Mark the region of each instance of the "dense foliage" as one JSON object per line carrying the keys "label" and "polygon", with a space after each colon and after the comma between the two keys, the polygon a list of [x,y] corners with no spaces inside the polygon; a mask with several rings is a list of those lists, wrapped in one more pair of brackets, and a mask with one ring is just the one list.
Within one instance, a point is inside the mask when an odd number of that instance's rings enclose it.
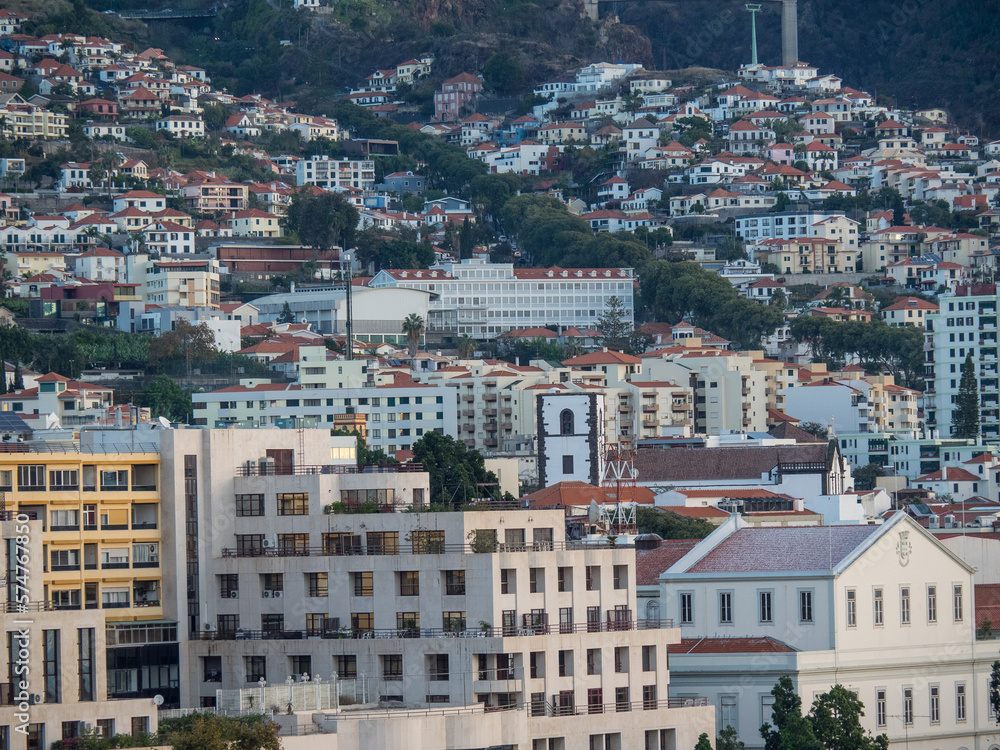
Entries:
{"label": "dense foliage", "polygon": [[498,500],[498,481],[495,474],[485,469],[483,454],[478,451],[467,447],[462,441],[432,430],[411,445],[415,462],[423,464],[424,470],[429,473],[430,501],[432,506],[457,506],[479,498],[491,497]]}
{"label": "dense foliage", "polygon": [[637,507],[636,523],[639,533],[654,533],[665,539],[701,539],[709,535],[716,528],[712,524],[702,519],[686,518],[664,508],[657,508]]}

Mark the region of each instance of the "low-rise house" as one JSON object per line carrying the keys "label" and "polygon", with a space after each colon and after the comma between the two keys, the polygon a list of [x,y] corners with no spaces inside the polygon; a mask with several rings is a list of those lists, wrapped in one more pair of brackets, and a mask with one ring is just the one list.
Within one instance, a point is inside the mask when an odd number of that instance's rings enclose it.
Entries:
{"label": "low-rise house", "polygon": [[176,137],[185,138],[203,137],[205,133],[204,123],[201,118],[195,115],[181,115],[175,114],[158,120],[155,126],[155,131],[162,131],[170,134]]}

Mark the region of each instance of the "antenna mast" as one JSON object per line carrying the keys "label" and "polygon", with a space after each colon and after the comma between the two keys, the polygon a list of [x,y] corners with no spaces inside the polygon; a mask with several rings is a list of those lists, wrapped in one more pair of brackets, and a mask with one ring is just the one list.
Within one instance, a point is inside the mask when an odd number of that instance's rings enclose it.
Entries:
{"label": "antenna mast", "polygon": [[757,44],[756,25],[756,14],[761,11],[762,6],[758,3],[747,3],[744,8],[751,14],[752,24],[752,56],[751,65],[756,66],[758,63]]}
{"label": "antenna mast", "polygon": [[616,506],[610,515],[610,531],[617,535],[636,533],[636,507],[635,503],[636,473],[634,466],[635,448],[633,440],[620,437],[619,442],[607,441],[605,449],[605,459],[601,486],[605,489],[610,501],[612,496]]}

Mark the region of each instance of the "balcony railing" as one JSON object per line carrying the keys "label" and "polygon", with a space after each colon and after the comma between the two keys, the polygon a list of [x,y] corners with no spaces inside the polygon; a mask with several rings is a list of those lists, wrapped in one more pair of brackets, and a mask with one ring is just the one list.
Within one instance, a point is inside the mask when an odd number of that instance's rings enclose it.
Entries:
{"label": "balcony railing", "polygon": [[665,709],[678,709],[694,707],[703,707],[709,705],[707,697],[700,696],[686,698],[644,699],[629,701],[606,700],[600,703],[590,703],[561,705],[548,702],[531,704],[530,711],[532,716],[560,717],[604,713],[619,713],[637,711]]}
{"label": "balcony railing", "polygon": [[593,623],[534,624],[527,626],[503,626],[483,628],[410,628],[376,629],[345,628],[326,630],[252,630],[248,629],[197,631],[189,636],[194,640],[219,641],[246,640],[294,640],[323,638],[328,639],[380,639],[389,640],[403,638],[489,638],[534,636],[552,633],[594,633],[673,628],[673,620],[634,620],[618,621],[612,620]]}
{"label": "balcony railing", "polygon": [[310,465],[276,466],[272,464],[255,462],[249,462],[238,467],[236,475],[248,477],[269,476],[312,475],[374,473],[414,473],[423,471],[423,465],[414,463],[398,464],[385,464],[360,466],[352,465]]}
{"label": "balcony railing", "polygon": [[[382,544],[350,544],[338,543],[319,546],[298,547],[279,547],[223,548],[222,557],[288,557],[371,556],[413,554],[419,555],[436,554],[476,554],[500,552],[526,552],[562,550],[574,551],[606,548],[607,545],[574,541],[557,542],[551,541],[528,542],[524,544],[504,544],[499,542],[490,550],[478,542],[475,551],[470,544],[460,543],[446,543],[430,540],[419,542],[415,549],[412,544],[410,550],[394,546],[388,547]],[[618,544],[614,549],[632,549],[633,545]]]}

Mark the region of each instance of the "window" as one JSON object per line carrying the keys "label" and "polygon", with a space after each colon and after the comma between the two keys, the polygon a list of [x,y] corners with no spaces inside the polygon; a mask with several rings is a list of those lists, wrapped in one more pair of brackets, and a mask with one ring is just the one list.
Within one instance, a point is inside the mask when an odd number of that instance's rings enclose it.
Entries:
{"label": "window", "polygon": [[588,565],[585,570],[586,574],[586,591],[600,591],[600,566],[594,565]]}
{"label": "window", "polygon": [[[531,693],[529,711],[529,715],[533,717],[541,716],[545,716],[546,712],[546,703],[544,691],[539,693]],[[544,743],[543,739],[538,741]]]}
{"label": "window", "polygon": [[596,714],[603,713],[603,693],[602,688],[588,688],[588,714]]}
{"label": "window", "polygon": [[628,565],[615,565],[613,569],[613,588],[617,590],[628,589]]}
{"label": "window", "polygon": [[445,572],[445,594],[451,596],[464,596],[466,593],[466,570],[449,570]]}
{"label": "window", "polygon": [[956,686],[956,721],[964,722],[966,719],[966,689],[964,683],[958,683]]}
{"label": "window", "polygon": [[772,612],[772,591],[758,591],[759,601],[759,621],[762,623],[773,623]]}
{"label": "window", "polygon": [[264,512],[264,498],[263,494],[242,494],[236,496],[236,517],[263,516]]}
{"label": "window", "polygon": [[308,515],[308,493],[283,493],[277,495],[277,512],[279,516],[294,515]]}
{"label": "window", "polygon": [[308,597],[328,597],[328,573],[324,572],[318,573],[306,573],[307,583]]}
{"label": "window", "polygon": [[600,606],[588,606],[586,611],[587,627],[587,632],[602,632],[601,621]]}
{"label": "window", "polygon": [[237,545],[236,552],[237,556],[250,556],[261,555],[263,552],[263,542],[264,536],[261,534],[236,534]]}
{"label": "window", "polygon": [[79,530],[79,510],[52,510],[50,513],[50,531],[71,530]]}
{"label": "window", "polygon": [[262,679],[266,680],[266,656],[244,656],[245,680],[248,683],[257,683]]}
{"label": "window", "polygon": [[277,539],[278,543],[278,553],[290,555],[304,555],[308,554],[309,544],[309,533],[297,533],[295,534],[279,534]]}
{"label": "window", "polygon": [[357,677],[357,655],[335,655],[333,658],[333,666],[338,678],[345,679],[353,679]]}
{"label": "window", "polygon": [[927,586],[927,617],[928,623],[936,623],[937,617],[936,586]]}
{"label": "window", "polygon": [[222,634],[232,634],[239,629],[239,615],[217,615],[216,622],[217,630]]}
{"label": "window", "polygon": [[366,536],[367,548],[368,555],[395,555],[399,554],[399,532],[368,532]]}
{"label": "window", "polygon": [[615,691],[615,708],[616,712],[626,712],[630,711],[629,691],[628,687],[617,687]]}
{"label": "window", "polygon": [[887,718],[886,707],[886,693],[885,689],[876,689],[876,723],[877,727],[885,727]]}
{"label": "window", "polygon": [[442,613],[442,628],[447,631],[461,631],[466,629],[466,611],[446,611]]}
{"label": "window", "polygon": [[731,591],[719,592],[719,624],[733,624],[733,615],[732,602],[733,594]]}
{"label": "window", "polygon": [[601,649],[587,649],[586,656],[587,675],[597,675],[601,674]]}
{"label": "window", "polygon": [[732,727],[738,730],[738,721],[737,700],[736,696],[726,695],[722,695],[720,699],[719,726],[720,730],[728,727]]}
{"label": "window", "polygon": [[686,625],[693,624],[693,593],[687,592],[679,594],[680,610],[680,625]]}
{"label": "window", "polygon": [[350,574],[352,583],[353,595],[361,597],[369,597],[373,596],[373,572],[353,572]]}
{"label": "window", "polygon": [[909,587],[902,587],[900,590],[900,602],[901,624],[906,625],[910,624],[910,591]]}
{"label": "window", "polygon": [[642,646],[642,671],[648,672],[656,670],[656,645],[648,645],[646,646]]}
{"label": "window", "polygon": [[643,706],[644,710],[654,710],[657,706],[657,688],[655,684],[653,685],[647,685],[643,686]]}
{"label": "window", "polygon": [[399,585],[399,596],[419,596],[419,571],[401,571],[398,573]]}
{"label": "window", "polygon": [[49,472],[49,484],[51,490],[77,490],[79,486],[78,479],[78,471],[74,470],[54,470]]}
{"label": "window", "polygon": [[529,593],[540,593],[544,592],[544,568],[529,568]]}
{"label": "window", "polygon": [[627,646],[619,646],[615,648],[614,656],[615,660],[615,673],[625,673],[629,672],[629,650]]}
{"label": "window", "polygon": [[874,625],[880,628],[883,624],[883,588],[875,588],[873,591],[873,609]]}
{"label": "window", "polygon": [[18,489],[21,491],[43,491],[45,488],[45,465],[19,465],[17,470],[18,476]]}
{"label": "window", "polygon": [[129,487],[128,473],[125,469],[120,471],[100,471],[100,487],[102,491],[127,491]]}
{"label": "window", "polygon": [[914,716],[913,711],[913,688],[903,688],[903,720],[906,725],[912,725]]}
{"label": "window", "polygon": [[559,566],[557,572],[557,590],[560,592],[565,592],[572,591],[572,567]]}
{"label": "window", "polygon": [[411,542],[413,554],[438,554],[444,552],[445,548],[445,534],[443,530],[416,530],[411,533]]}
{"label": "window", "polygon": [[569,409],[564,409],[560,415],[560,435],[570,435],[574,434],[574,417],[573,412]]}
{"label": "window", "polygon": [[856,613],[856,591],[852,589],[846,590],[846,624],[848,628],[856,627],[857,622]]}
{"label": "window", "polygon": [[351,613],[351,629],[356,633],[370,633],[374,631],[374,614],[369,612],[363,612],[359,613]]}
{"label": "window", "polygon": [[935,724],[940,723],[940,689],[938,685],[931,685],[929,688],[929,713],[930,723]]}
{"label": "window", "polygon": [[401,681],[403,676],[402,654],[385,654],[381,656],[382,666],[382,676],[384,681]]}
{"label": "window", "polygon": [[539,651],[537,652],[530,652],[529,657],[529,676],[532,678],[544,678],[545,674],[545,651]]}
{"label": "window", "polygon": [[312,673],[311,660],[311,656],[307,655],[294,655],[290,657],[291,673],[299,676]]}
{"label": "window", "polygon": [[963,588],[961,584],[957,584],[953,586],[953,618],[956,623],[963,621],[964,612],[963,609]]}
{"label": "window", "polygon": [[[78,689],[80,701],[94,701],[94,681],[95,673],[94,668],[95,632],[93,628],[77,629],[78,635]],[[0,744],[0,749],[4,748]]]}
{"label": "window", "polygon": [[572,474],[574,471],[574,457],[571,455],[564,455],[562,458],[562,474]]}
{"label": "window", "polygon": [[430,681],[447,681],[449,678],[449,654],[433,654],[427,656],[428,662],[428,673]]}
{"label": "window", "polygon": [[500,574],[500,594],[507,594],[514,593],[515,589],[515,570],[511,569],[501,569]]}
{"label": "window", "polygon": [[800,623],[813,623],[813,591],[809,590],[799,591]]}
{"label": "window", "polygon": [[284,614],[263,614],[261,617],[261,630],[265,635],[270,634],[275,635],[284,632]]}
{"label": "window", "polygon": [[571,676],[573,675],[573,650],[558,650],[558,674],[560,677]]}
{"label": "window", "polygon": [[559,609],[559,632],[564,634],[573,632],[573,616],[571,607],[563,607]]}

